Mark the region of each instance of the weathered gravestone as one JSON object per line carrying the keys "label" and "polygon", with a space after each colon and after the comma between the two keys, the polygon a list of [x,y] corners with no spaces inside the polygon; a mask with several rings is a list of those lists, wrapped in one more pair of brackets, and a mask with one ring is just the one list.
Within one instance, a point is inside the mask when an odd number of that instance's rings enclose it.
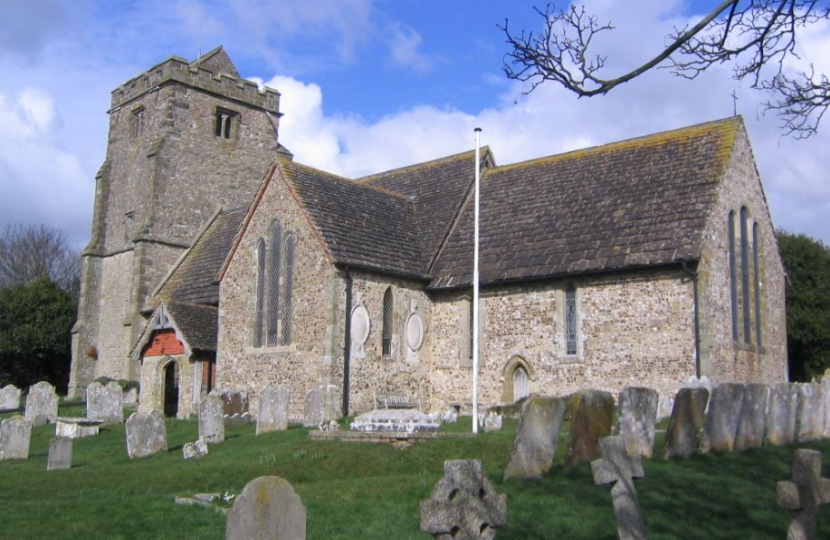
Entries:
{"label": "weathered gravestone", "polygon": [[531,395],[522,406],[522,412],[518,425],[509,461],[504,474],[504,480],[512,477],[523,478],[538,478],[548,472],[552,466],[556,453],[559,435],[566,407],[563,399]]}
{"label": "weathered gravestone", "polygon": [[133,413],[126,422],[126,441],[128,457],[131,459],[144,457],[167,450],[166,429],[163,413],[157,409],[147,413]]}
{"label": "weathered gravestone", "polygon": [[105,424],[119,424],[123,422],[123,391],[120,385],[113,381],[104,386],[98,382],[93,382],[87,387],[86,398],[87,419],[100,421]]}
{"label": "weathered gravestone", "polygon": [[651,458],[653,450],[659,395],[655,390],[641,387],[627,387],[620,393],[618,405],[618,416],[616,433],[621,436],[625,442],[626,451],[630,455]]}
{"label": "weathered gravestone", "polygon": [[0,410],[13,409],[18,409],[20,405],[21,390],[15,386],[10,384],[0,389]]}
{"label": "weathered gravestone", "polygon": [[224,408],[222,399],[214,395],[209,395],[202,399],[199,405],[199,410],[198,431],[200,439],[204,439],[208,443],[219,443],[224,441],[225,435],[225,422],[223,412]]}
{"label": "weathered gravestone", "polygon": [[0,461],[18,459],[28,460],[32,426],[31,422],[27,421],[23,416],[15,415],[0,422]]}
{"label": "weathered gravestone", "polygon": [[824,406],[823,408],[824,422],[824,429],[823,436],[825,439],[830,437],[830,369],[827,369],[824,374],[821,381],[822,391],[822,398]]}
{"label": "weathered gravestone", "polygon": [[584,390],[577,393],[570,430],[570,438],[567,455],[565,457],[564,464],[567,469],[580,462],[592,460],[600,457],[599,439],[610,435],[613,421],[614,405],[613,396],[608,392],[593,390]]}
{"label": "weathered gravestone", "polygon": [[750,448],[758,448],[762,446],[764,437],[767,403],[769,386],[761,384],[746,384],[744,391],[744,396],[734,446],[735,452]]}
{"label": "weathered gravestone", "polygon": [[48,423],[54,423],[57,417],[58,411],[58,398],[55,392],[55,388],[47,382],[42,381],[29,388],[29,393],[26,400],[25,418],[35,426],[42,425]]}
{"label": "weathered gravestone", "polygon": [[704,429],[700,450],[703,454],[712,451],[721,451],[730,452],[734,449],[734,445],[743,406],[744,386],[740,384],[727,383],[716,386],[712,391],[706,423]]}
{"label": "weathered gravestone", "polygon": [[822,385],[813,383],[815,384],[803,384],[799,385],[799,394],[797,412],[796,437],[798,442],[806,442],[822,439],[824,432],[824,410]]}
{"label": "weathered gravestone", "polygon": [[72,456],[73,440],[65,437],[55,437],[50,440],[48,456],[47,470],[62,470],[71,468],[72,460]]}
{"label": "weathered gravestone", "polygon": [[204,439],[200,438],[193,443],[187,443],[183,445],[183,459],[198,458],[208,454],[209,451],[207,442]]}
{"label": "weathered gravestone", "polygon": [[256,431],[256,435],[273,431],[286,430],[288,427],[288,422],[289,400],[290,396],[288,388],[281,387],[276,389],[272,388],[265,388],[260,392]]}
{"label": "weathered gravestone", "polygon": [[706,408],[709,397],[709,392],[704,386],[695,388],[682,388],[677,394],[666,434],[663,456],[667,458],[674,457],[689,457],[693,455],[697,447],[697,439],[704,425]]}
{"label": "weathered gravestone", "polygon": [[444,463],[445,476],[434,486],[429,499],[421,501],[420,508],[421,521],[420,529],[440,540],[474,540],[483,539],[490,540],[495,538],[497,528],[507,523],[507,509],[506,496],[497,492],[483,473],[481,462],[477,460],[449,460]]}
{"label": "weathered gravestone", "polygon": [[495,411],[487,411],[479,416],[479,423],[485,432],[498,431],[502,429],[503,425],[503,416]]}
{"label": "weathered gravestone", "polygon": [[613,484],[611,491],[620,540],[647,540],[646,531],[633,479],[645,477],[640,456],[628,456],[624,439],[620,436],[601,438],[600,443],[603,458],[591,462],[591,466],[595,485]]}
{"label": "weathered gravestone", "polygon": [[779,383],[771,386],[769,395],[767,409],[765,441],[770,445],[785,445],[795,443],[796,431],[796,424],[799,392],[798,386],[790,383]]}
{"label": "weathered gravestone", "polygon": [[223,402],[225,416],[229,417],[249,412],[249,400],[246,392],[242,391],[224,391],[218,394]]}
{"label": "weathered gravestone", "polygon": [[226,540],[304,540],[306,536],[306,510],[301,500],[287,481],[275,476],[268,476],[255,479],[247,484],[240,495],[236,499],[227,517]]}
{"label": "weathered gravestone", "polygon": [[799,449],[794,452],[794,457],[791,481],[779,481],[777,487],[777,499],[778,505],[790,511],[792,518],[788,528],[787,540],[816,540],[817,522],[819,511],[819,506],[830,503],[830,479],[822,478],[821,473],[822,456],[821,452],[807,449]]}
{"label": "weathered gravestone", "polygon": [[320,388],[312,390],[306,395],[303,426],[308,427],[315,427],[322,423],[328,423],[333,420],[336,420],[342,416],[339,403],[337,399],[337,388],[333,385],[327,385],[325,389]]}

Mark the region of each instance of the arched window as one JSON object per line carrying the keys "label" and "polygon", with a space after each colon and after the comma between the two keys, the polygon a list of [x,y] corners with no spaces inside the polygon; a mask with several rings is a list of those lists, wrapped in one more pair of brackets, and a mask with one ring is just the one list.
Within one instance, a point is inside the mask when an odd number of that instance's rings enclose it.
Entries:
{"label": "arched window", "polygon": [[754,293],[756,340],[757,347],[762,347],[761,316],[761,295],[760,291],[761,287],[760,267],[759,260],[761,247],[759,241],[759,227],[756,222],[753,226],[753,265],[754,287]]}
{"label": "arched window", "polygon": [[566,355],[577,355],[577,312],[576,289],[574,285],[570,283],[565,290],[565,343]]}
{"label": "arched window", "polygon": [[269,232],[268,282],[268,300],[266,341],[268,346],[274,346],[278,345],[280,309],[280,274],[282,231],[280,223],[276,221],[271,225]]}
{"label": "arched window", "polygon": [[745,343],[751,343],[751,308],[750,285],[749,249],[748,226],[748,210],[744,205],[740,211],[741,251],[741,288],[742,300],[743,322],[743,338]]}
{"label": "arched window", "polygon": [[737,270],[735,246],[735,235],[736,231],[735,224],[735,211],[730,211],[728,219],[729,264],[730,272],[731,313],[732,317],[732,333],[733,341],[738,341],[738,309],[737,286]]}
{"label": "arched window", "polygon": [[285,255],[284,270],[281,319],[282,317],[282,322],[281,345],[289,345],[291,341],[291,319],[293,299],[293,273],[294,251],[295,242],[293,234],[289,233],[285,239]]}
{"label": "arched window", "polygon": [[265,241],[261,238],[257,241],[256,254],[256,298],[253,343],[255,347],[261,347],[263,343],[264,294],[265,262]]}
{"label": "arched window", "polygon": [[387,357],[391,355],[392,351],[393,321],[393,297],[392,288],[388,287],[384,293],[383,302],[383,306],[382,349],[382,355]]}

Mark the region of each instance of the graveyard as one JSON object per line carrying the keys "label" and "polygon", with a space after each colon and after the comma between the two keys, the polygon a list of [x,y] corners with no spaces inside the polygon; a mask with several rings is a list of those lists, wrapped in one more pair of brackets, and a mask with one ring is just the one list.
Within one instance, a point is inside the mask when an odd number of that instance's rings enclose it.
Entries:
{"label": "graveyard", "polygon": [[[476,438],[444,438],[415,443],[403,449],[384,444],[310,440],[309,433],[318,431],[291,424],[287,430],[256,434],[255,423],[226,426],[222,444],[211,444],[209,454],[198,459],[182,460],[182,447],[198,438],[198,420],[166,420],[167,450],[139,459],[127,459],[124,424],[101,425],[98,435],[73,440],[70,470],[47,470],[47,458],[55,424],[33,426],[28,460],[0,461],[0,538],[173,539],[224,539],[227,519],[221,508],[228,508],[249,481],[262,476],[277,476],[289,482],[306,507],[308,539],[423,539],[431,537],[420,529],[419,507],[443,476],[445,460],[474,459],[482,461],[484,474],[497,492],[507,497],[507,523],[498,529],[498,539],[613,539],[618,537],[610,486],[595,484],[590,462],[584,461],[567,469],[562,465],[572,421],[564,420],[552,469],[537,479],[504,478],[518,422],[505,417],[503,430],[480,433]],[[830,440],[745,450],[740,453],[712,453],[668,460],[661,458],[666,422],[659,424],[652,459],[642,459],[644,477],[634,481],[649,539],[784,539],[790,515],[776,503],[776,485],[790,478],[796,448],[814,449],[830,457]],[[198,493],[219,493],[228,499],[210,508],[174,504],[175,497],[189,498]],[[830,505],[820,506],[818,538],[830,538]],[[442,432],[470,432],[470,417],[462,417],[457,423],[442,425]],[[85,416],[84,407],[61,409],[61,416]],[[347,429],[349,419],[343,419],[340,428]]]}

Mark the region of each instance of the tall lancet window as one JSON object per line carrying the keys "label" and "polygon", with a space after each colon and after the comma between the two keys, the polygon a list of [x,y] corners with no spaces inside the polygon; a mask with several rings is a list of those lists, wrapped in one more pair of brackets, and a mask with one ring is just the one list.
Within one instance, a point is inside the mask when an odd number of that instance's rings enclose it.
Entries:
{"label": "tall lancet window", "polygon": [[748,208],[742,207],[740,211],[741,253],[741,286],[743,321],[743,339],[745,343],[751,343],[751,312],[750,279],[749,247],[748,228]]}
{"label": "tall lancet window", "polygon": [[565,291],[565,343],[566,355],[572,356],[577,354],[577,308],[576,289],[574,285],[570,283]]}
{"label": "tall lancet window", "polygon": [[393,320],[393,297],[392,288],[388,287],[384,293],[383,302],[383,308],[382,347],[382,355],[386,357],[390,357],[392,352]]}
{"label": "tall lancet window", "polygon": [[762,335],[761,328],[762,324],[761,313],[761,278],[759,261],[761,248],[759,242],[759,227],[756,222],[753,226],[753,264],[754,286],[755,321],[756,335],[756,343],[758,347],[762,347]]}
{"label": "tall lancet window", "polygon": [[737,272],[736,249],[736,233],[735,220],[736,216],[734,211],[730,211],[728,219],[729,266],[730,272],[731,315],[733,341],[738,341],[739,337],[738,318]]}
{"label": "tall lancet window", "polygon": [[283,282],[282,309],[281,315],[282,319],[281,345],[289,345],[291,342],[291,328],[293,296],[293,269],[295,242],[294,234],[288,233],[285,239],[284,272]]}
{"label": "tall lancet window", "polygon": [[264,281],[265,277],[266,246],[264,241],[261,237],[257,243],[255,256],[256,260],[256,284],[255,311],[253,335],[253,343],[254,347],[261,347],[263,343],[264,294],[265,285]]}
{"label": "tall lancet window", "polygon": [[266,333],[266,341],[268,346],[278,346],[280,311],[280,286],[282,227],[279,222],[274,221],[269,229],[268,286],[267,328]]}

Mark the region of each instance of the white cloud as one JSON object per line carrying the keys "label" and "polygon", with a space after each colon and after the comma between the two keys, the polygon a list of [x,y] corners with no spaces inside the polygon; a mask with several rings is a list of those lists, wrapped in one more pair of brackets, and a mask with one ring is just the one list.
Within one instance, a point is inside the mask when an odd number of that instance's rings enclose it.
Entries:
{"label": "white cloud", "polygon": [[435,61],[434,58],[421,52],[422,37],[416,30],[409,26],[401,23],[396,23],[390,28],[391,36],[389,45],[391,59],[394,65],[414,71],[420,74],[428,72],[433,66]]}

